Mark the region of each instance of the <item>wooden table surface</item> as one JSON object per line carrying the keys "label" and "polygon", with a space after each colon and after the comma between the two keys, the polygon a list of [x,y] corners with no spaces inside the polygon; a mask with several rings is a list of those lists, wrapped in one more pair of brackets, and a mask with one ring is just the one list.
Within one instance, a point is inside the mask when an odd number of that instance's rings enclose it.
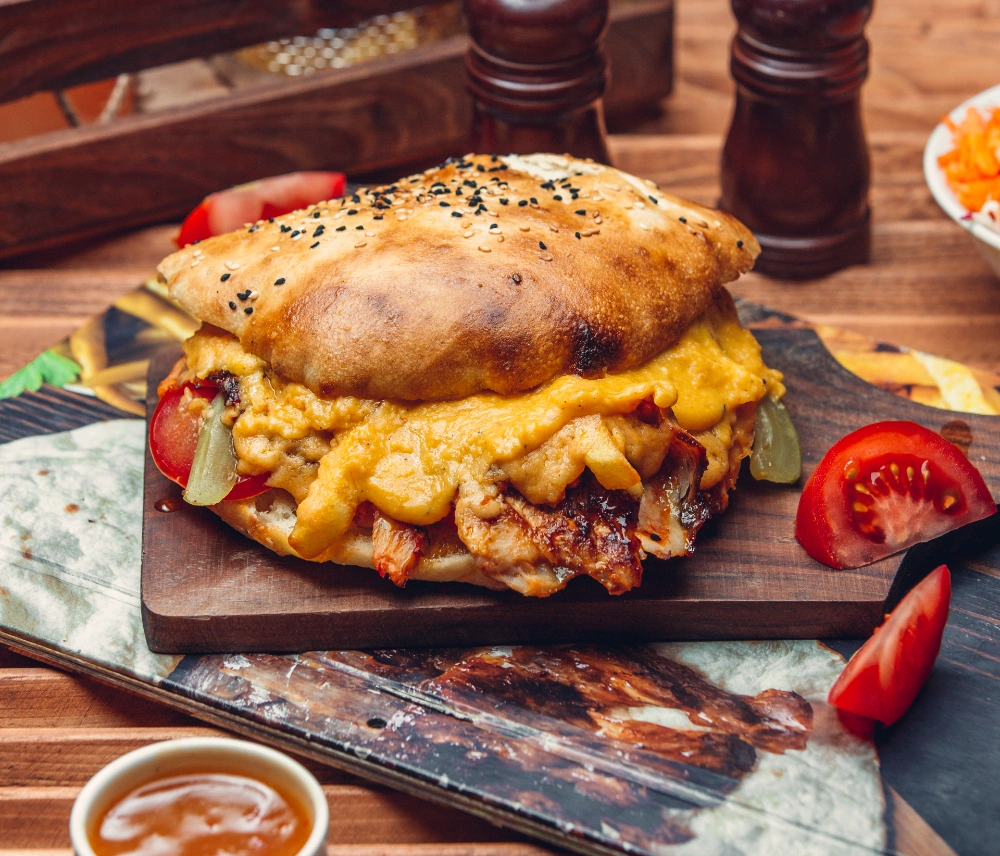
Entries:
{"label": "wooden table surface", "polygon": [[[820,322],[854,330],[1000,372],[1000,285],[973,249],[968,237],[939,211],[922,181],[921,158],[924,142],[939,117],[968,96],[996,83],[996,49],[1000,42],[1000,0],[948,0],[946,16],[936,0],[897,0],[878,4],[868,32],[873,48],[872,73],[863,95],[874,166],[872,197],[875,222],[873,262],[817,281],[789,284],[751,274],[735,285],[734,293]],[[95,771],[126,751],[161,739],[214,732],[192,719],[115,690],[44,667],[0,648],[0,856],[18,851],[68,853],[67,819],[76,792]],[[677,85],[661,116],[647,119],[611,140],[616,165],[709,205],[716,200],[718,154],[732,104],[726,52],[733,28],[726,0],[677,0]],[[170,246],[173,227],[162,225],[94,246],[7,265],[0,273],[0,379],[144,280]],[[331,854],[365,856],[539,856],[551,852],[467,815],[365,784],[342,773],[313,766],[331,799]],[[916,816],[897,846],[910,853],[951,853],[940,837]]]}

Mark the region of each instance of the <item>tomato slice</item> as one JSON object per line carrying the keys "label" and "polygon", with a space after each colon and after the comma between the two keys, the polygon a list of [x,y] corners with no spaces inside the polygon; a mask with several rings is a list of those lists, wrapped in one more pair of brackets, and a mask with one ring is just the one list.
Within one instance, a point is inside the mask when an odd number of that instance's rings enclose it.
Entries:
{"label": "tomato slice", "polygon": [[[209,381],[200,381],[197,385],[191,383],[169,389],[161,398],[150,421],[149,432],[151,454],[156,465],[165,476],[183,487],[187,486],[196,449],[202,421],[183,404],[185,390],[189,390],[192,395],[211,401],[218,393],[217,387]],[[237,483],[226,497],[226,501],[240,500],[258,495],[269,489],[267,481],[271,474],[265,473],[252,476],[239,476]]]}
{"label": "tomato slice", "polygon": [[891,421],[872,424],[845,436],[829,450],[807,481],[799,502],[794,534],[811,557],[834,568],[851,568],[865,565],[959,527],[995,514],[997,508],[981,475],[957,447],[934,432],[912,422]]}
{"label": "tomato slice", "polygon": [[345,187],[345,175],[335,172],[298,172],[263,179],[209,195],[185,219],[175,240],[178,247],[241,228],[244,224],[283,215],[316,203],[341,196]]}
{"label": "tomato slice", "polygon": [[895,723],[911,705],[931,672],[939,651],[948,615],[951,592],[951,576],[947,566],[941,565],[910,591],[863,646],[851,659],[829,693],[828,702],[843,711],[888,725]]}

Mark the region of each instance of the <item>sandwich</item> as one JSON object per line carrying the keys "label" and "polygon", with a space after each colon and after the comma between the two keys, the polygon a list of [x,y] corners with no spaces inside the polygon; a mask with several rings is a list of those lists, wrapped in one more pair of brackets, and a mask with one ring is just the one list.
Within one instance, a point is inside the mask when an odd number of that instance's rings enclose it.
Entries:
{"label": "sandwich", "polygon": [[689,553],[702,523],[725,509],[743,460],[751,451],[758,402],[784,395],[780,373],[765,366],[756,340],[741,325],[725,285],[750,268],[760,248],[751,233],[732,217],[662,192],[654,185],[603,164],[539,153],[531,156],[465,156],[384,187],[370,188],[186,247],[163,260],[158,271],[172,298],[203,323],[158,391],[175,419],[197,425],[197,446],[189,476],[159,462],[164,473],[188,485],[184,496],[279,555],[371,568],[401,587],[410,580],[461,581],[533,596],[549,596],[578,576],[590,576],[615,595],[639,586],[646,557],[667,559]]}

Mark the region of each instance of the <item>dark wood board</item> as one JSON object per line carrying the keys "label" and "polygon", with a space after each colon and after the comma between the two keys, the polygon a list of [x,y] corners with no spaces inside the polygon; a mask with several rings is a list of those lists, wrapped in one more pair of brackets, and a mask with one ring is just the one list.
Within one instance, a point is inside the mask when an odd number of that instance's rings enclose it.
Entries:
{"label": "dark wood board", "polygon": [[[566,590],[541,601],[460,584],[411,583],[402,591],[369,570],[317,564],[277,557],[229,528],[207,511],[186,506],[170,514],[155,511],[155,501],[179,495],[179,489],[157,471],[147,453],[143,546],[142,593],[144,625],[150,648],[157,652],[270,651],[327,648],[488,644],[615,639],[827,638],[868,635],[894,600],[933,567],[948,538],[858,570],[834,571],[811,560],[793,538],[793,521],[800,488],[756,483],[744,471],[728,511],[702,529],[693,556],[665,563],[647,560],[642,587],[617,598],[589,579],[575,580]],[[801,435],[806,475],[835,441],[855,428],[882,419],[911,419],[937,431],[957,415],[919,405],[864,383],[838,365],[811,328],[786,325],[754,329],[769,363],[785,372],[788,407]],[[1000,419],[961,414],[973,437],[969,453],[995,494],[1000,491]],[[174,353],[154,362],[149,387],[166,373]]]}

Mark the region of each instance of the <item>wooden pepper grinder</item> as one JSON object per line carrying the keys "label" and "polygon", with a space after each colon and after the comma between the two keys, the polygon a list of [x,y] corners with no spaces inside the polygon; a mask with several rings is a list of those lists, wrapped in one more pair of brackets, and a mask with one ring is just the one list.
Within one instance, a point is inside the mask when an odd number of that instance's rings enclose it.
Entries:
{"label": "wooden pepper grinder", "polygon": [[872,10],[873,0],[730,0],[740,28],[732,44],[731,71],[737,85],[735,111],[722,156],[722,208],[738,216],[757,236],[763,249],[755,269],[784,279],[814,277],[869,260],[870,214],[868,199],[870,165],[860,109],[860,89],[868,70],[868,44],[863,31]]}
{"label": "wooden pepper grinder", "polygon": [[474,114],[470,145],[472,151],[495,154],[544,152],[565,153],[609,163],[601,98],[606,88],[607,76],[603,40],[608,18],[608,0],[463,0],[471,43],[466,62],[468,87],[474,99]]}

